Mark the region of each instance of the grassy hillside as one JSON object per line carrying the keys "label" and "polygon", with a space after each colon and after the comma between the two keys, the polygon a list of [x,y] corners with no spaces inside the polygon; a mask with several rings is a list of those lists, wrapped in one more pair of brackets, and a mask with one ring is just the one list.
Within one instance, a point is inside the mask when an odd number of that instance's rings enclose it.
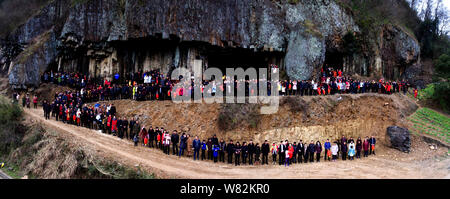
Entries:
{"label": "grassy hillside", "polygon": [[412,132],[418,134],[426,134],[437,138],[442,141],[446,143],[450,143],[450,118],[428,108],[422,108],[417,110],[417,111],[407,119],[413,123],[413,127]]}

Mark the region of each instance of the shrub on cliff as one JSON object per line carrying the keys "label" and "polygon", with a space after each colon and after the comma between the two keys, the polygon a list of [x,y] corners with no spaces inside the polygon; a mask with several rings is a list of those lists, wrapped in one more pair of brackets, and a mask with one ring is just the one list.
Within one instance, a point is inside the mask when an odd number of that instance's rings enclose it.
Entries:
{"label": "shrub on cliff", "polygon": [[16,104],[11,103],[6,97],[0,96],[0,156],[4,156],[2,158],[6,155],[13,149],[14,149],[20,145],[24,135],[24,131],[22,126],[19,121],[22,115],[22,111],[20,107]]}

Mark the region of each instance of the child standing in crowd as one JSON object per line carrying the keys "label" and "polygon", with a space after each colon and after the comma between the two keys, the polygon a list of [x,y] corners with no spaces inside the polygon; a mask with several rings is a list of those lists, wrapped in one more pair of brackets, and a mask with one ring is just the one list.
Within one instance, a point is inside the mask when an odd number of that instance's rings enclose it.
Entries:
{"label": "child standing in crowd", "polygon": [[206,158],[206,154],[205,154],[207,149],[207,145],[204,139],[202,142],[202,146],[201,151],[202,149],[201,160],[207,159]]}
{"label": "child standing in crowd", "polygon": [[217,163],[218,156],[220,148],[218,145],[214,144],[213,147],[213,151],[214,163]]}
{"label": "child standing in crowd", "polygon": [[290,151],[289,150],[285,152],[285,161],[284,166],[286,166],[284,167],[289,166],[290,155]]}
{"label": "child standing in crowd", "polygon": [[277,145],[274,143],[273,143],[271,148],[271,152],[273,161],[274,166],[275,165],[277,161]]}
{"label": "child standing in crowd", "polygon": [[134,146],[138,146],[138,135],[134,135],[133,142],[134,140]]}
{"label": "child standing in crowd", "polygon": [[331,151],[333,162],[335,162],[338,156],[338,150],[339,150],[338,146],[336,142],[334,142],[331,148]]}
{"label": "child standing in crowd", "polygon": [[355,154],[355,145],[353,141],[349,144],[349,146],[348,155],[350,160],[353,160],[353,158]]}

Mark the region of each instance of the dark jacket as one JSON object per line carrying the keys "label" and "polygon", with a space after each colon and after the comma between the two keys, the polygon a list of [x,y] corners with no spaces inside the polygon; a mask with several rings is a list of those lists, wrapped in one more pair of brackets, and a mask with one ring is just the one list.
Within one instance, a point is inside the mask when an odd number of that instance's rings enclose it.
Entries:
{"label": "dark jacket", "polygon": [[315,151],[315,145],[313,144],[309,144],[307,150],[308,153],[314,153]]}
{"label": "dark jacket", "polygon": [[208,148],[209,151],[212,151],[213,150],[212,145],[213,145],[211,141],[207,141],[206,144]]}
{"label": "dark jacket", "polygon": [[261,151],[263,154],[268,154],[270,152],[270,148],[269,144],[264,144],[266,143],[262,144]]}
{"label": "dark jacket", "polygon": [[348,149],[348,145],[346,144],[341,144],[341,149],[342,153],[345,153],[343,154],[347,153]]}
{"label": "dark jacket", "polygon": [[251,144],[248,144],[248,153],[250,154],[254,154],[255,152],[255,146],[252,142]]}
{"label": "dark jacket", "polygon": [[315,147],[315,152],[317,153],[321,153],[322,152],[322,148],[321,144],[316,144]]}
{"label": "dark jacket", "polygon": [[231,154],[235,152],[234,151],[235,145],[231,143],[229,145],[228,143],[226,149],[227,153]]}
{"label": "dark jacket", "polygon": [[200,150],[201,146],[201,144],[200,140],[195,140],[194,138],[193,143],[193,148],[196,150]]}
{"label": "dark jacket", "polygon": [[362,144],[361,140],[358,140],[356,144],[356,149],[357,151],[361,151],[362,149]]}
{"label": "dark jacket", "polygon": [[220,149],[218,150],[222,151],[226,151],[226,148],[227,146],[225,142],[220,142],[219,145]]}
{"label": "dark jacket", "polygon": [[220,145],[219,144],[218,138],[213,138],[215,137],[211,138],[211,140],[212,144],[216,145]]}
{"label": "dark jacket", "polygon": [[304,144],[303,143],[299,143],[297,146],[297,150],[298,154],[303,155],[305,153],[304,148]]}
{"label": "dark jacket", "polygon": [[179,142],[179,135],[175,133],[174,132],[171,136],[171,140],[173,144],[174,143],[178,144]]}
{"label": "dark jacket", "polygon": [[246,145],[247,146],[242,146],[241,149],[241,151],[243,155],[247,155],[248,153],[248,146]]}
{"label": "dark jacket", "polygon": [[260,156],[261,150],[262,149],[258,146],[255,146],[255,152],[254,150],[256,157]]}

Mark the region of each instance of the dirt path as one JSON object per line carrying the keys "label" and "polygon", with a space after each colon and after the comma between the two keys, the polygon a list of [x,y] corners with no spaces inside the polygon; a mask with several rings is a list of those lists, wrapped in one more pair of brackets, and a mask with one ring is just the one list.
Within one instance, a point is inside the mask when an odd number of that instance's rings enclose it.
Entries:
{"label": "dirt path", "polygon": [[94,150],[100,155],[111,158],[131,167],[138,165],[150,172],[154,172],[158,177],[167,178],[191,178],[195,179],[206,178],[210,179],[217,178],[267,178],[271,179],[278,178],[282,179],[303,178],[419,178],[449,178],[449,168],[447,168],[450,164],[449,158],[445,158],[439,162],[434,161],[416,162],[396,160],[381,152],[374,156],[360,160],[301,164],[295,165],[287,168],[276,165],[264,166],[243,166],[237,167],[222,163],[216,164],[205,161],[196,161],[186,158],[180,158],[171,155],[167,156],[158,150],[141,147],[134,147],[133,143],[127,140],[122,140],[116,137],[100,133],[96,131],[84,128],[66,124],[53,120],[44,120],[42,109],[33,110],[25,109],[25,113],[30,117],[61,134],[68,136]]}

